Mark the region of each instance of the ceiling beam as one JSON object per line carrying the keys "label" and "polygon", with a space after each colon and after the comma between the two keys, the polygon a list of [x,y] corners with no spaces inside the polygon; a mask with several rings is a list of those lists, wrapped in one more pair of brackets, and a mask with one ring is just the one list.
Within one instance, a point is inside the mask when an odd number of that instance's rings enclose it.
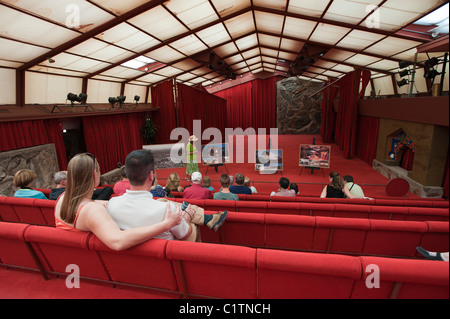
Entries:
{"label": "ceiling beam", "polygon": [[152,0],[123,14],[81,35],[67,42],[62,44],[48,52],[26,63],[17,70],[23,71],[28,69],[50,58],[86,41],[96,36],[101,33],[106,31],[146,11],[150,10],[159,5],[167,1],[165,0]]}

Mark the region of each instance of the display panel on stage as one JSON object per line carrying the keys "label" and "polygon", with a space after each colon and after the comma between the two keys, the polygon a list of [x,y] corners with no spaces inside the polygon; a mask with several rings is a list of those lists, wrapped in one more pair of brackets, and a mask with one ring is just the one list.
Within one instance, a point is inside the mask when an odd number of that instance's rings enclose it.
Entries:
{"label": "display panel on stage", "polygon": [[299,166],[309,168],[330,168],[331,149],[331,145],[300,145],[300,155]]}
{"label": "display panel on stage", "polygon": [[226,164],[230,163],[229,148],[228,143],[222,144],[210,144],[202,146],[202,155],[203,165],[215,165]]}
{"label": "display panel on stage", "polygon": [[283,150],[255,150],[255,170],[259,171],[266,170],[270,170],[283,171]]}

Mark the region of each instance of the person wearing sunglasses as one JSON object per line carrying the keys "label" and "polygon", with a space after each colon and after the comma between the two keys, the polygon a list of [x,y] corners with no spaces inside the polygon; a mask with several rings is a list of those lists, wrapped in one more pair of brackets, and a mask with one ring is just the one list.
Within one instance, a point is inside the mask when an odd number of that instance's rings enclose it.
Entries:
{"label": "person wearing sunglasses", "polygon": [[55,217],[56,227],[68,231],[92,232],[107,246],[111,249],[119,251],[133,247],[157,236],[182,222],[181,209],[172,210],[167,203],[164,219],[155,224],[127,230],[121,230],[115,221],[111,218],[106,209],[104,202],[97,202],[91,199],[95,188],[100,183],[100,169],[98,163],[92,154],[87,153],[76,156],[68,163],[66,191],[58,198],[55,208]]}

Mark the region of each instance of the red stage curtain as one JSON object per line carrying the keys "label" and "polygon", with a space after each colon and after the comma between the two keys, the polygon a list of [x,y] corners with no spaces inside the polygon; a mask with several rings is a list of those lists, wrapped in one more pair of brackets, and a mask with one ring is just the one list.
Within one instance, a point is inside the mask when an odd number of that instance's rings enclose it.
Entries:
{"label": "red stage curtain", "polygon": [[357,70],[346,75],[338,83],[339,87],[339,108],[336,121],[336,130],[335,135],[336,143],[344,152],[345,158],[349,159],[354,157],[356,153],[356,142],[357,136],[356,132],[357,124],[359,100],[363,97],[371,76],[371,72],[366,70]]}
{"label": "red stage curtain", "polygon": [[234,129],[239,127],[245,130],[248,128],[253,127],[252,114],[252,82],[247,83],[243,84],[213,94],[224,99],[227,101],[227,121],[226,127]]}
{"label": "red stage curtain", "polygon": [[170,140],[170,135],[173,129],[177,128],[177,121],[174,98],[173,85],[173,81],[171,80],[160,84],[153,88],[151,88],[152,106],[156,108],[160,108],[160,110],[152,113],[151,117],[152,117],[158,129],[158,133],[155,138],[155,144],[169,144],[174,142]]}
{"label": "red stage curtain", "polygon": [[60,170],[67,170],[67,161],[66,152],[63,139],[60,125],[58,120],[33,120],[31,121],[26,121],[6,122],[0,123],[0,136],[2,137],[0,140],[0,152],[48,144],[54,144]]}
{"label": "red stage curtain", "polygon": [[[324,143],[330,143],[334,142],[335,122],[336,114],[334,111],[334,102],[339,92],[338,87],[334,85],[327,88],[324,92],[324,96],[322,104],[322,114],[321,131],[321,135]],[[330,81],[324,84],[326,86],[330,85],[333,81]]]}
{"label": "red stage curtain", "polygon": [[[218,128],[224,137],[227,118],[227,102],[222,98],[183,84],[178,84],[178,96],[179,106],[180,126],[187,129],[192,134],[194,134],[193,127],[193,120],[201,120],[202,132],[208,128]],[[196,137],[201,138],[201,135]]]}
{"label": "red stage curtain", "polygon": [[256,80],[252,81],[252,105],[251,112],[253,120],[252,124],[256,131],[260,128],[265,128],[268,134],[270,134],[270,128],[277,128],[277,77],[273,77],[266,80]]}
{"label": "red stage curtain", "polygon": [[378,118],[363,116],[359,116],[358,118],[357,139],[357,143],[356,147],[357,151],[356,155],[361,159],[371,165],[373,161],[376,157],[378,140],[379,131],[380,119]]}
{"label": "red stage curtain", "polygon": [[87,150],[95,156],[99,162],[102,173],[106,173],[117,168],[117,163],[120,162],[124,165],[127,155],[134,150],[142,149],[143,145],[143,139],[140,130],[144,122],[145,117],[145,113],[133,113],[117,115],[106,115],[91,117],[83,117],[83,126]]}
{"label": "red stage curtain", "polygon": [[404,150],[401,163],[401,167],[408,171],[412,171],[413,169],[414,156],[415,154],[413,150],[409,147],[405,147]]}

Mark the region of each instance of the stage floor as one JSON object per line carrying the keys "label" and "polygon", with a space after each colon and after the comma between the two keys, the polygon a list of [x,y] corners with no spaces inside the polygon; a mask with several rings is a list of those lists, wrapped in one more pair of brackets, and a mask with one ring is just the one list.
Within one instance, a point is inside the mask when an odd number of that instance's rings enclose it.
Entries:
{"label": "stage floor", "polygon": [[[329,183],[328,175],[332,171],[338,172],[341,176],[352,175],[356,183],[362,186],[366,196],[376,198],[388,198],[386,191],[386,185],[390,180],[374,170],[371,165],[357,158],[349,160],[344,158],[343,153],[336,144],[331,144],[331,155],[330,168],[316,170],[312,175],[311,170],[303,169],[299,165],[300,145],[305,144],[312,144],[315,137],[317,146],[323,144],[320,136],[278,135],[278,149],[283,149],[283,171],[272,175],[261,175],[255,168],[255,164],[248,162],[248,153],[254,154],[255,148],[251,148],[247,147],[248,137],[244,138],[245,144],[244,153],[246,162],[242,164],[232,163],[218,168],[218,172],[212,167],[199,164],[199,169],[203,176],[208,175],[212,182],[212,186],[217,190],[221,188],[219,180],[221,175],[227,173],[234,176],[237,173],[241,173],[250,178],[258,193],[269,193],[278,189],[278,181],[282,176],[299,185],[300,195],[306,196],[319,197],[324,186]],[[170,173],[174,172],[178,173],[181,179],[185,179],[186,175],[186,168],[174,168],[170,169],[161,169],[157,170],[158,182],[161,186],[165,186],[166,180]],[[268,136],[264,147],[256,147],[259,149],[265,149],[270,141]],[[412,197],[416,198],[418,197],[410,192],[406,197]],[[182,180],[182,186],[189,185],[188,181]],[[236,144],[236,138],[234,144]]]}

